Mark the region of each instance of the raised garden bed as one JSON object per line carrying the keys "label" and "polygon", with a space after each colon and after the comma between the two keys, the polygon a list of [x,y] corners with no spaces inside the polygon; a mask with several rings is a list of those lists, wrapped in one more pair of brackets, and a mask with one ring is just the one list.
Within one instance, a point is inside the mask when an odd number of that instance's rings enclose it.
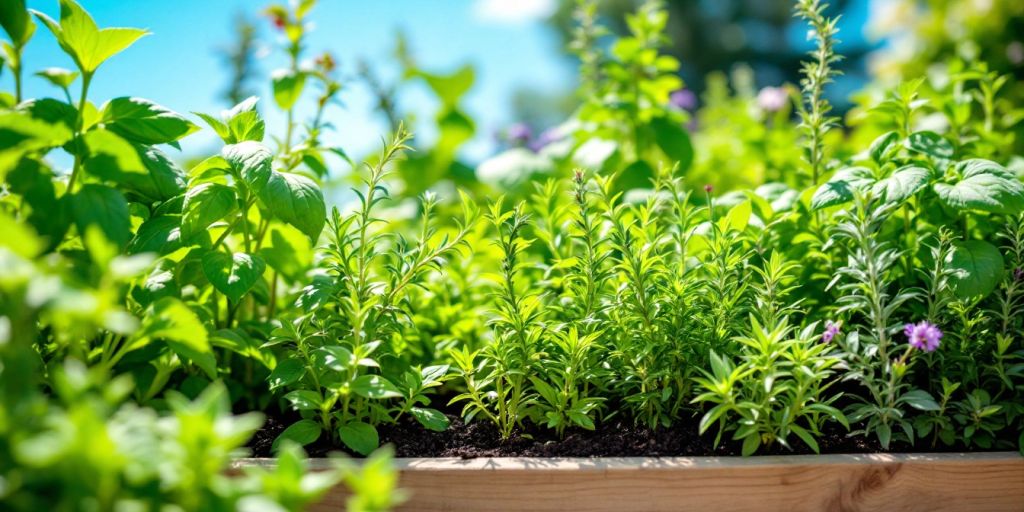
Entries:
{"label": "raised garden bed", "polygon": [[[663,511],[693,510],[712,511],[879,511],[1024,511],[1024,457],[1014,452],[969,453],[806,455],[743,457],[501,458],[397,458],[401,487],[409,493],[409,499],[399,510],[434,511],[469,510],[482,512],[505,510],[558,511],[568,510],[617,511],[630,510]],[[321,512],[344,510],[346,493],[339,487],[311,510]],[[240,459],[235,466],[274,464],[273,459]],[[323,459],[311,461],[313,469],[327,467]]]}

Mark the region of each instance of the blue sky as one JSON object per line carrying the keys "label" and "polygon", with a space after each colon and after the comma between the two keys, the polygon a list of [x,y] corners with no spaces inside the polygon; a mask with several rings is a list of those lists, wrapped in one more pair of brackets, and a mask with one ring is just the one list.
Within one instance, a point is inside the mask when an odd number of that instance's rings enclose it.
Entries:
{"label": "blue sky", "polygon": [[[315,26],[308,43],[310,55],[329,49],[338,59],[345,73],[352,74],[356,58],[365,58],[376,65],[380,74],[390,81],[398,72],[392,57],[396,29],[404,30],[417,61],[427,70],[450,71],[468,62],[476,67],[477,80],[467,99],[468,110],[478,122],[478,137],[466,150],[468,158],[479,159],[491,150],[492,133],[513,122],[510,99],[517,88],[524,86],[561,91],[572,86],[573,74],[556,37],[537,17],[551,7],[551,0],[390,0],[386,1],[322,0],[311,15]],[[182,113],[193,111],[217,112],[227,106],[219,96],[230,74],[214,51],[233,42],[233,20],[238,12],[248,13],[260,26],[262,39],[273,45],[277,36],[259,12],[268,2],[247,0],[79,0],[101,26],[124,26],[146,28],[153,33],[101,66],[90,90],[90,100],[99,103],[115,96],[142,96]],[[373,150],[387,130],[386,123],[371,111],[369,96],[361,86],[352,86],[341,95],[346,107],[333,109],[329,116],[338,129],[331,139],[356,156]],[[47,30],[41,25],[26,50],[26,67],[29,73],[51,66],[74,68]],[[399,99],[401,109],[421,112],[419,118],[428,118],[434,109],[427,94],[413,89]],[[196,154],[217,149],[213,135],[200,133],[182,141],[186,154]],[[26,97],[59,96],[59,92],[40,78],[30,75],[26,82]],[[271,128],[281,128],[280,116],[271,112],[268,80],[261,80],[261,92]],[[59,18],[58,0],[28,0],[29,7]],[[284,62],[276,50],[258,63],[264,77]],[[7,90],[14,88],[7,72],[0,83]],[[419,137],[429,139],[432,134],[420,130]]]}

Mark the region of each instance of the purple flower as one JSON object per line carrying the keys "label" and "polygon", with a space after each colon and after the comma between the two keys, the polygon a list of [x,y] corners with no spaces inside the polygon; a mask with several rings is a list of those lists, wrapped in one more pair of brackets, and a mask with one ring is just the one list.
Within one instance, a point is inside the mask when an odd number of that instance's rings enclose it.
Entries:
{"label": "purple flower", "polygon": [[538,153],[543,148],[552,143],[560,140],[564,138],[564,136],[560,127],[556,126],[543,131],[539,135],[530,145],[530,149]]}
{"label": "purple flower", "polygon": [[826,324],[825,329],[822,335],[822,342],[826,343],[830,343],[839,333],[839,325],[831,321],[827,321]]}
{"label": "purple flower", "polygon": [[697,105],[697,99],[695,94],[691,91],[687,89],[679,89],[672,93],[671,94],[669,100],[670,105],[678,109],[691,111],[695,109]]}
{"label": "purple flower", "polygon": [[908,338],[909,344],[913,347],[928,352],[932,352],[938,348],[943,334],[937,326],[926,321],[922,321],[917,324],[911,324],[909,323],[905,325],[904,333]]}
{"label": "purple flower", "polygon": [[1024,268],[1019,267],[1014,269],[1013,273],[1013,277],[1015,281],[1024,281]]}
{"label": "purple flower", "polygon": [[510,142],[519,145],[526,145],[530,140],[532,136],[532,132],[529,126],[524,123],[515,123],[508,128],[506,134]]}
{"label": "purple flower", "polygon": [[757,97],[757,103],[760,108],[768,112],[777,112],[785,107],[789,99],[787,91],[781,87],[763,87],[760,91]]}
{"label": "purple flower", "polygon": [[714,187],[710,184],[706,184],[703,188],[705,192],[710,194],[712,192],[713,188]]}

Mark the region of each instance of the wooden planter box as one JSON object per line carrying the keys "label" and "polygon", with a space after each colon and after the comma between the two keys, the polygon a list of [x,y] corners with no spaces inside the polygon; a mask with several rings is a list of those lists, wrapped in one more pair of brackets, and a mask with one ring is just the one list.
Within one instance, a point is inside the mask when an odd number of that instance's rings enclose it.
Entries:
{"label": "wooden planter box", "polygon": [[[669,511],[692,510],[702,512],[747,511],[954,511],[959,512],[1024,511],[1024,457],[1014,452],[981,453],[757,456],[751,457],[591,458],[566,458],[396,459],[401,485],[411,496],[400,510],[485,512],[509,510],[548,511]],[[313,511],[344,511],[345,491],[340,488],[330,493]],[[271,459],[243,459],[238,464],[273,464]]]}

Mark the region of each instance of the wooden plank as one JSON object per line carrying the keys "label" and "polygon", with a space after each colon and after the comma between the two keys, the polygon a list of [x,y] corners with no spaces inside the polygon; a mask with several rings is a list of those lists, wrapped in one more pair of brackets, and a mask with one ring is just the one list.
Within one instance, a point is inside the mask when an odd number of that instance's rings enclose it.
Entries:
{"label": "wooden plank", "polygon": [[[402,511],[475,511],[484,512],[513,510],[546,511],[698,511],[702,512],[755,511],[948,511],[962,512],[1013,511],[1024,512],[1024,458],[1013,452],[959,454],[886,454],[799,456],[676,458],[577,458],[397,459],[402,487],[412,494]],[[336,488],[313,511],[344,511],[345,490]],[[266,460],[249,459],[240,464],[268,464]]]}

